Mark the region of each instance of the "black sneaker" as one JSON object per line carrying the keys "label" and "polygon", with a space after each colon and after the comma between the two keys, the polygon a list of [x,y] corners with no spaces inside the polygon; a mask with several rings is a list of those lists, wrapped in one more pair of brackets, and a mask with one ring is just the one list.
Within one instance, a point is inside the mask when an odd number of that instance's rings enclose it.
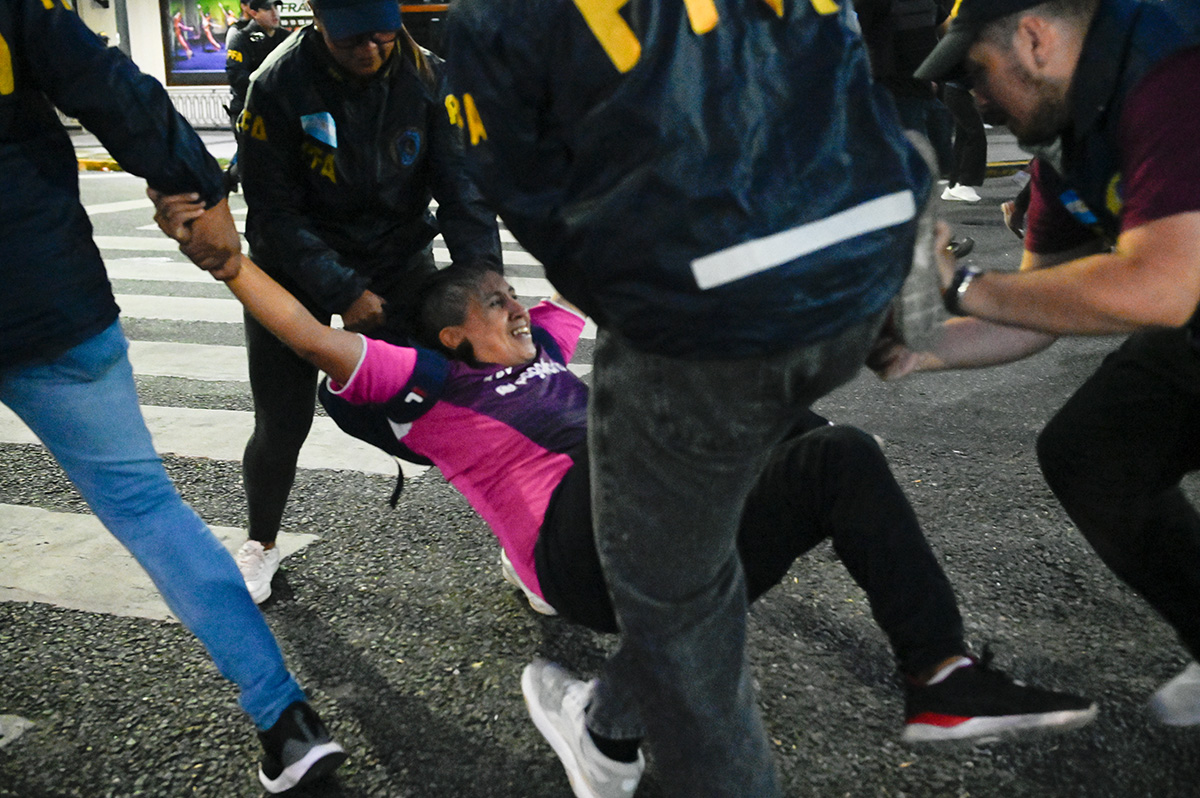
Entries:
{"label": "black sneaker", "polygon": [[1084,726],[1096,717],[1098,705],[1080,697],[1024,685],[1000,671],[990,668],[991,653],[985,650],[982,660],[964,657],[958,662],[943,669],[926,686],[906,685],[906,727],[902,737],[905,742],[932,742],[995,739],[1003,735],[1034,730],[1066,730]]}
{"label": "black sneaker", "polygon": [[288,706],[274,725],[265,732],[259,732],[259,738],[265,751],[259,770],[259,781],[269,793],[279,793],[299,785],[313,781],[335,770],[347,757],[342,747],[332,740],[320,718],[307,703],[298,701]]}

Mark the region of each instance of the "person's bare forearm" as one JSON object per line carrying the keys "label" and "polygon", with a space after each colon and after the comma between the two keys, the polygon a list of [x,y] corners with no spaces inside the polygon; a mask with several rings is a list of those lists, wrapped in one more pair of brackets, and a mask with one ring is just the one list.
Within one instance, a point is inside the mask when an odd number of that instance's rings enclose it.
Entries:
{"label": "person's bare forearm", "polygon": [[1050,268],[1024,269],[1018,273],[987,272],[974,279],[960,297],[962,309],[971,316],[1052,334],[1094,334],[1129,333],[1145,327],[1179,327],[1192,317],[1200,300],[1200,256],[1194,244],[1200,235],[1200,212],[1166,217],[1122,233],[1115,251],[1080,257]]}
{"label": "person's bare forearm", "polygon": [[932,371],[984,367],[1014,362],[1044,350],[1056,340],[1055,335],[997,324],[975,318],[959,318],[948,320],[926,350],[915,352],[916,364],[914,371]]}
{"label": "person's bare forearm", "polygon": [[321,323],[293,296],[243,254],[240,268],[236,276],[226,282],[232,292],[255,319],[301,357],[324,371],[337,381],[343,383],[351,376],[361,356],[362,341],[355,333],[333,329]]}

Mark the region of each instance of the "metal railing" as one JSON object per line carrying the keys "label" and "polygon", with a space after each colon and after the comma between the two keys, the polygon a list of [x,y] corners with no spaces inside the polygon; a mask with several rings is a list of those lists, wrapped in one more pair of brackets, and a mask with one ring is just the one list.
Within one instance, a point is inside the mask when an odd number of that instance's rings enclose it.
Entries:
{"label": "metal railing", "polygon": [[228,114],[223,107],[230,102],[230,91],[228,86],[176,86],[168,87],[168,92],[176,108],[193,127],[199,129],[228,129],[230,124]]}
{"label": "metal railing", "polygon": [[[167,90],[176,108],[194,128],[224,130],[229,128],[229,117],[224,108],[230,98],[228,86],[189,86],[187,87],[168,87]],[[65,115],[59,110],[59,118],[66,127],[76,129],[81,127],[78,121]]]}

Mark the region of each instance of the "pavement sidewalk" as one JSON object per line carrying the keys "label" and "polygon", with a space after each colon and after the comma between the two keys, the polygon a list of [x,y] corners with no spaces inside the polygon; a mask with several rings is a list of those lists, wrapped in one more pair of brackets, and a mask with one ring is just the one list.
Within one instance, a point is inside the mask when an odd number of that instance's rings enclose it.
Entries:
{"label": "pavement sidewalk", "polygon": [[[1017,146],[1015,137],[1004,127],[988,129],[988,166],[987,177],[1001,177],[1013,174],[1026,164],[1030,157]],[[120,167],[112,158],[95,136],[82,129],[70,130],[81,170],[102,171],[119,171]],[[236,142],[232,132],[227,130],[198,130],[199,135],[215,158],[224,164],[230,160],[236,151]]]}

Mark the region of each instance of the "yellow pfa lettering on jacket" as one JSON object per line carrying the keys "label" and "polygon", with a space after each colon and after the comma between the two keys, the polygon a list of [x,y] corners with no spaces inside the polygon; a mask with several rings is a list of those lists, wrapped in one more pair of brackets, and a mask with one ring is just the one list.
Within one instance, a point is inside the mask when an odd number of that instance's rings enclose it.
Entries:
{"label": "yellow pfa lettering on jacket", "polygon": [[244,61],[243,56],[241,52],[237,50],[227,50],[227,59],[233,61],[239,62],[240,63]]}
{"label": "yellow pfa lettering on jacket", "polygon": [[10,48],[3,35],[0,35],[0,95],[7,95],[12,94],[15,90],[15,79]]}
{"label": "yellow pfa lettering on jacket", "polygon": [[[629,0],[573,0],[591,31],[619,72],[626,73],[640,60],[641,46],[633,30],[619,13]],[[702,35],[714,29],[720,20],[714,0],[682,0],[686,8],[691,28],[694,33]],[[808,0],[819,15],[829,15],[837,12],[839,8],[836,0]],[[761,0],[782,19],[784,12],[783,0]]]}
{"label": "yellow pfa lettering on jacket", "polygon": [[244,109],[238,118],[236,127],[239,132],[248,134],[253,138],[260,141],[267,141],[268,139],[265,125],[261,117],[253,114]]}
{"label": "yellow pfa lettering on jacket", "polygon": [[445,99],[445,105],[450,123],[461,129],[465,126],[469,134],[471,145],[476,145],[482,140],[487,140],[487,133],[471,93],[464,93],[461,102],[453,95],[448,95]]}
{"label": "yellow pfa lettering on jacket", "polygon": [[1124,205],[1122,187],[1122,176],[1119,171],[1111,179],[1107,188],[1106,195],[1106,202],[1107,208],[1112,215],[1118,217],[1121,215]]}
{"label": "yellow pfa lettering on jacket", "polygon": [[308,165],[311,170],[318,172],[321,176],[326,178],[332,183],[336,184],[336,174],[334,154],[313,141],[305,141],[301,147],[303,156],[308,159]]}

